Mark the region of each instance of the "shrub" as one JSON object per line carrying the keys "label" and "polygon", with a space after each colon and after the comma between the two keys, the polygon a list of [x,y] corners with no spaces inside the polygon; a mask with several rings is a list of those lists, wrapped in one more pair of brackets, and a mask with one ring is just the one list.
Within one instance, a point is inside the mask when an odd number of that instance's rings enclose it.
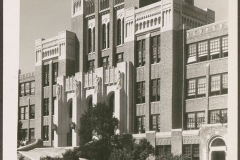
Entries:
{"label": "shrub", "polygon": [[73,149],[75,150],[69,150],[63,154],[63,159],[66,160],[79,160],[79,154],[77,149]]}
{"label": "shrub", "polygon": [[41,157],[40,160],[61,160],[61,158],[57,157],[53,157],[47,156],[45,157]]}

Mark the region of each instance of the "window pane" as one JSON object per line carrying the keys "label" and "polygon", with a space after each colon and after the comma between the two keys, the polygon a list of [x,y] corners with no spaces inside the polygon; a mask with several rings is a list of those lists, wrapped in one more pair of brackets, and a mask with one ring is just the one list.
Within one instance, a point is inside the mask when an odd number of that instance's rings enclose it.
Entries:
{"label": "window pane", "polygon": [[199,145],[198,144],[194,144],[193,146],[192,144],[192,156],[195,158],[199,157]]}
{"label": "window pane", "polygon": [[203,112],[198,112],[197,115],[197,128],[198,128],[205,123],[205,113]]}
{"label": "window pane", "polygon": [[35,117],[35,105],[31,105],[30,108],[30,119],[34,119]]}
{"label": "window pane", "polygon": [[20,110],[20,119],[23,120],[25,119],[25,107],[21,107]]}
{"label": "window pane", "polygon": [[228,87],[228,74],[223,74],[222,77],[222,87],[223,89],[227,89]]}
{"label": "window pane", "polygon": [[188,96],[195,96],[195,93],[196,81],[195,79],[191,79],[193,80],[188,80]]}
{"label": "window pane", "polygon": [[35,93],[35,82],[31,82],[30,86],[31,84],[31,95],[34,95]]}
{"label": "window pane", "polygon": [[216,39],[210,40],[210,54],[213,54],[221,52],[220,51],[220,38],[218,38]]}
{"label": "window pane", "polygon": [[206,78],[204,77],[202,78],[198,78],[198,95],[201,95],[206,93]]}
{"label": "window pane", "polygon": [[202,42],[198,43],[198,53],[199,57],[204,56],[208,54],[208,50],[207,52],[208,48],[208,42],[206,41],[204,42]]}
{"label": "window pane", "polygon": [[191,44],[190,46],[189,44],[188,53],[188,57],[191,57],[196,56],[196,44]]}
{"label": "window pane", "polygon": [[21,86],[21,94],[20,92],[21,96],[24,96],[25,93],[24,88],[24,83],[22,83]]}
{"label": "window pane", "polygon": [[218,110],[214,111],[210,111],[210,124],[217,123],[219,123],[219,117],[220,111]]}
{"label": "window pane", "polygon": [[30,94],[30,86],[28,82],[26,83],[25,84],[25,94],[28,95]]}
{"label": "window pane", "polygon": [[188,129],[195,128],[195,113],[188,113],[187,116],[187,127]]}
{"label": "window pane", "polygon": [[192,157],[191,156],[191,145],[183,145],[183,155],[188,156]]}
{"label": "window pane", "polygon": [[211,92],[218,91],[220,91],[220,75],[213,75],[215,76],[211,76]]}
{"label": "window pane", "polygon": [[228,50],[228,37],[226,36],[227,37],[223,37],[222,40],[222,50],[223,52],[227,52]]}

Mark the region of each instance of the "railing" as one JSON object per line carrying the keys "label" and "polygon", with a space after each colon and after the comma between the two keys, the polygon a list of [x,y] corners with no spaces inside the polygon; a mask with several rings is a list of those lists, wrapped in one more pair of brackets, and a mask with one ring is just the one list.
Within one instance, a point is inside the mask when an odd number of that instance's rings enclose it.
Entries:
{"label": "railing", "polygon": [[92,72],[87,72],[84,76],[85,79],[84,88],[91,88],[95,85],[94,84],[95,73],[91,71]]}
{"label": "railing", "polygon": [[70,92],[74,90],[75,77],[73,75],[72,77],[68,77],[67,76],[66,81],[65,85],[67,86],[65,86],[66,90],[66,92]]}

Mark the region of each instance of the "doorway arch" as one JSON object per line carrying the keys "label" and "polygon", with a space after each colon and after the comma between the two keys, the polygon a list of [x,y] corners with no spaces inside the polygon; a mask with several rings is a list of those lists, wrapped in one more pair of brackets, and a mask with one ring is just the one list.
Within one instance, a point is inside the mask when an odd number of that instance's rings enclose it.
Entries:
{"label": "doorway arch", "polygon": [[216,137],[212,139],[209,144],[209,160],[226,160],[226,144],[223,138],[221,137]]}

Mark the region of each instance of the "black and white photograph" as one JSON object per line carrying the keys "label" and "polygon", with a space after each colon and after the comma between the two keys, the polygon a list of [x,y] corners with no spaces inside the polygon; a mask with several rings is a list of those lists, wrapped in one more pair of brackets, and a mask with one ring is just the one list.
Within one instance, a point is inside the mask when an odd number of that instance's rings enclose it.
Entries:
{"label": "black and white photograph", "polygon": [[[14,5],[7,1],[5,6],[12,8],[13,13],[5,19],[9,24],[4,32],[16,28],[4,42],[4,46],[10,47],[10,51],[5,51],[3,55],[8,55],[4,60],[3,74],[8,73],[3,79],[3,126],[7,128],[3,134],[3,160],[34,160],[238,160],[239,141],[238,136],[239,94],[237,32],[237,12],[236,8],[237,1],[221,0],[20,0]],[[10,19],[13,15],[18,15],[13,25]],[[14,158],[7,158],[11,153]],[[9,147],[15,152],[10,153]]]}

